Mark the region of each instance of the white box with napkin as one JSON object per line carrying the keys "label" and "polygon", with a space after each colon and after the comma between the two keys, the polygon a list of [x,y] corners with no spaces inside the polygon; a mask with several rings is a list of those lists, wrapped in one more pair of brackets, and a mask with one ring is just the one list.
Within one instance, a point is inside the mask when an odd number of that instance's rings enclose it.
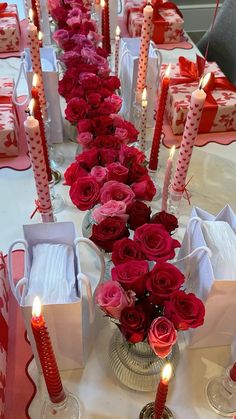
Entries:
{"label": "white box with napkin", "polygon": [[[191,347],[208,347],[230,345],[236,336],[236,254],[236,215],[228,204],[216,217],[199,208],[194,207],[192,211],[191,216],[178,257],[177,265],[182,271],[186,273],[186,288],[188,292],[193,292],[204,301],[206,313],[204,325],[198,328],[184,333]],[[199,254],[191,258],[187,258],[183,261],[180,261],[192,251],[203,246],[207,246],[210,250],[210,254],[206,252],[203,257],[199,261]]]}
{"label": "white box with napkin", "polygon": [[[49,127],[49,143],[63,143],[63,127],[61,111],[60,102],[60,97],[58,91],[58,83],[59,73],[58,64],[55,52],[51,46],[46,48],[40,48],[40,55],[43,74],[43,78],[46,98],[48,107],[48,116],[50,120]],[[30,51],[27,47],[24,51],[24,63],[26,71],[29,93],[31,90],[33,75],[31,60],[30,55]]]}
{"label": "white box with napkin", "polygon": [[[23,226],[24,240],[16,240],[11,246],[9,250],[8,265],[9,279],[12,291],[20,305],[31,344],[38,368],[41,369],[31,328],[32,306],[33,299],[37,294],[43,303],[43,312],[52,342],[58,364],[60,370],[74,369],[84,367],[90,349],[95,337],[94,313],[93,294],[99,282],[104,279],[105,266],[103,257],[98,249],[90,240],[83,238],[76,238],[74,224],[70,222],[60,222],[56,223],[43,223]],[[15,284],[12,277],[12,250],[21,243],[25,249],[25,263],[24,276]],[[87,244],[89,251],[89,268],[93,267],[89,275],[82,272],[78,247],[80,243]],[[100,259],[100,269],[94,266],[92,251]]]}
{"label": "white box with napkin", "polygon": [[[122,112],[125,118],[135,123],[135,93],[137,81],[138,67],[140,44],[140,38],[121,38],[120,43],[119,66],[119,75],[121,83],[123,103]],[[147,127],[153,127],[155,122],[154,113],[156,108],[157,94],[157,88],[161,63],[162,60],[160,51],[156,48],[152,41],[150,44],[149,53],[147,79],[147,98],[148,102],[147,121]]]}

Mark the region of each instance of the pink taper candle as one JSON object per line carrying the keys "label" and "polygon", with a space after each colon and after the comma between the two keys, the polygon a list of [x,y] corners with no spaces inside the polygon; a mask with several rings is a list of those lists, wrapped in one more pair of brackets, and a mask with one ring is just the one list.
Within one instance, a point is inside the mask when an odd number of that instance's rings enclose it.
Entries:
{"label": "pink taper candle", "polygon": [[182,195],[185,189],[187,173],[191,159],[194,144],[197,137],[200,122],[203,108],[206,98],[206,94],[203,88],[208,82],[210,77],[210,73],[202,78],[200,84],[199,88],[192,93],[191,97],[189,110],[188,112],[184,130],[183,137],[181,144],[177,163],[173,181],[171,185],[171,192],[178,193]]}
{"label": "pink taper candle", "polygon": [[139,103],[141,100],[141,95],[143,90],[146,86],[146,81],[148,65],[148,61],[149,47],[153,29],[152,16],[153,18],[153,9],[151,5],[147,4],[143,11],[144,18],[142,27],[140,44],[139,61],[138,67],[137,86],[137,90],[136,99]]}
{"label": "pink taper candle", "polygon": [[163,123],[165,111],[167,98],[169,88],[170,80],[169,78],[170,64],[167,68],[163,78],[162,78],[159,96],[157,107],[155,127],[153,137],[151,150],[150,154],[149,167],[150,170],[157,170],[159,157],[159,152],[160,148],[161,138]]}
{"label": "pink taper candle", "polygon": [[46,100],[43,81],[43,76],[40,58],[40,51],[38,35],[37,27],[32,23],[31,22],[28,24],[27,31],[27,38],[31,56],[32,68],[34,74],[35,72],[38,76],[38,81],[39,97],[41,109],[43,114],[43,115],[45,119],[47,114],[46,107]]}
{"label": "pink taper candle", "polygon": [[116,27],[115,44],[115,72],[115,76],[118,76],[119,68],[119,53],[120,37],[120,30],[119,26]]}
{"label": "pink taper candle", "polygon": [[142,96],[141,106],[142,110],[141,116],[140,131],[140,149],[145,152],[146,146],[146,133],[147,115],[147,103],[148,105],[147,98],[147,91],[146,87],[143,91]]}
{"label": "pink taper candle", "polygon": [[[47,174],[43,151],[42,142],[40,135],[39,122],[32,116],[28,116],[24,123],[24,127],[33,170],[37,193],[38,197],[37,206],[42,218],[42,222],[53,222],[54,220],[51,201],[48,183],[48,179]],[[29,105],[32,106],[33,104],[33,99]]]}
{"label": "pink taper candle", "polygon": [[167,212],[167,208],[168,194],[169,188],[171,181],[171,176],[173,163],[173,159],[175,151],[175,146],[172,146],[171,150],[170,151],[169,157],[167,161],[165,174],[163,186],[162,195],[162,211],[163,211]]}

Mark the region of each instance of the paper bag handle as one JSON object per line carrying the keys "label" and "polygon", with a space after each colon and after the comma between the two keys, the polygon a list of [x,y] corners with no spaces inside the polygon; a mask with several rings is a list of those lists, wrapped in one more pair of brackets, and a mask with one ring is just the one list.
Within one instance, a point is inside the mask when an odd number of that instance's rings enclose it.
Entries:
{"label": "paper bag handle", "polygon": [[86,244],[95,252],[99,259],[100,263],[100,268],[101,268],[99,280],[97,282],[96,286],[104,279],[105,273],[105,263],[104,258],[102,254],[96,245],[90,240],[82,237],[83,238],[76,238],[74,242],[74,243],[76,250],[77,259],[78,265],[78,273],[77,277],[78,281],[82,280],[85,284],[88,301],[89,307],[89,320],[91,324],[92,322],[95,314],[94,305],[92,299],[93,296],[90,279],[81,271],[80,257],[79,259],[77,252],[77,247],[80,243],[84,243]]}
{"label": "paper bag handle", "polygon": [[[25,296],[28,283],[28,265],[29,267],[28,245],[27,241],[23,239],[18,239],[13,242],[10,247],[8,251],[7,267],[8,271],[8,276],[11,289],[12,292],[16,299],[20,305]],[[16,284],[14,281],[13,275],[12,258],[13,248],[18,244],[22,244],[24,247],[24,275]]]}
{"label": "paper bag handle", "polygon": [[[17,94],[17,89],[21,80],[22,74],[24,78],[27,83],[26,66],[25,55],[24,51],[21,55],[21,62],[19,71],[18,75],[17,80],[14,86],[12,98],[13,103],[17,106],[24,106],[28,103],[29,99],[29,88],[26,96],[24,100],[20,102],[18,101]],[[27,85],[28,87],[28,84]]]}

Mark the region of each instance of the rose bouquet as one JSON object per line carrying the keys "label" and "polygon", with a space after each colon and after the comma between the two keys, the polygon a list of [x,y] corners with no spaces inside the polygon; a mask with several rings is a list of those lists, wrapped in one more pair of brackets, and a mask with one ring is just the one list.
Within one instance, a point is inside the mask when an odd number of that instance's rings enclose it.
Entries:
{"label": "rose bouquet", "polygon": [[[203,303],[192,293],[186,293],[184,289],[184,276],[179,269],[167,261],[174,257],[176,247],[180,247],[179,241],[173,239],[163,224],[155,224],[149,223],[137,228],[135,231],[133,240],[126,238],[116,241],[113,248],[112,259],[114,266],[111,271],[111,279],[99,286],[96,292],[96,302],[105,313],[109,317],[115,322],[126,340],[131,343],[147,341],[153,350],[159,357],[164,358],[171,352],[172,346],[177,341],[177,331],[197,327],[203,324],[204,320],[205,310]],[[154,266],[150,266],[149,261],[155,261]]]}

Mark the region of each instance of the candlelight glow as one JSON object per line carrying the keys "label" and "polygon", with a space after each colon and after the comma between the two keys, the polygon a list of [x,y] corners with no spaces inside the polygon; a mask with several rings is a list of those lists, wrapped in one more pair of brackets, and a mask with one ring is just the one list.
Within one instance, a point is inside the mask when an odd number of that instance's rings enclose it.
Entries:
{"label": "candlelight glow", "polygon": [[103,9],[105,6],[105,0],[101,0],[100,4]]}
{"label": "candlelight glow", "polygon": [[29,10],[29,18],[32,23],[33,20],[33,11],[31,7]]}
{"label": "candlelight glow", "polygon": [[41,313],[41,303],[39,298],[38,296],[34,298],[32,310],[32,316],[35,317],[40,317]]}
{"label": "candlelight glow", "polygon": [[40,30],[38,33],[38,40],[41,41],[42,41],[43,37],[43,34]]}
{"label": "candlelight glow", "polygon": [[169,157],[172,161],[175,153],[175,146],[175,145],[171,147],[173,148],[171,148]]}
{"label": "candlelight glow", "polygon": [[120,28],[118,25],[116,28],[116,36],[120,36],[121,30],[120,32]]}
{"label": "candlelight glow", "polygon": [[163,369],[162,372],[162,380],[167,383],[170,379],[172,372],[172,368],[170,363],[167,363]]}
{"label": "candlelight glow", "polygon": [[38,77],[36,73],[33,75],[32,86],[35,87],[38,85]]}
{"label": "candlelight glow", "polygon": [[203,89],[209,82],[211,78],[211,73],[207,73],[207,74],[202,76],[199,83],[199,89]]}
{"label": "candlelight glow", "polygon": [[147,90],[145,87],[142,93],[142,101],[146,101],[147,99]]}
{"label": "candlelight glow", "polygon": [[171,64],[169,64],[165,72],[165,77],[167,77],[168,78],[170,74],[171,66]]}
{"label": "candlelight glow", "polygon": [[34,105],[34,99],[31,99],[28,107],[30,112],[30,115],[34,114],[33,113]]}

